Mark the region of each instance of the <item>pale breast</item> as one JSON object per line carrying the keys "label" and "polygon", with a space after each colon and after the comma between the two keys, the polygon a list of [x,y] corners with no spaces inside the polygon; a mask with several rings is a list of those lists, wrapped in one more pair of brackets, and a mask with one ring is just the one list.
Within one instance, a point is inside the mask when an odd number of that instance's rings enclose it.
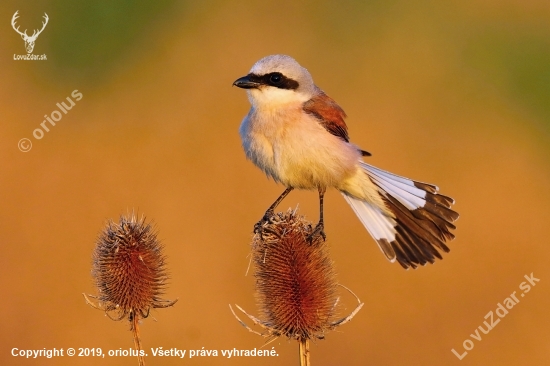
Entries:
{"label": "pale breast", "polygon": [[264,120],[258,118],[255,112],[252,108],[248,115],[243,119],[239,131],[241,138],[243,148],[248,159],[249,159],[267,175],[277,181],[279,181],[274,157],[273,142],[272,136]]}
{"label": "pale breast", "polygon": [[300,105],[295,108],[288,108],[260,112],[252,110],[242,122],[240,132],[242,141],[247,157],[268,175],[285,185],[304,189],[312,189],[333,187],[337,186],[356,172],[360,154],[356,147],[329,133],[318,122],[315,118],[302,112]]}

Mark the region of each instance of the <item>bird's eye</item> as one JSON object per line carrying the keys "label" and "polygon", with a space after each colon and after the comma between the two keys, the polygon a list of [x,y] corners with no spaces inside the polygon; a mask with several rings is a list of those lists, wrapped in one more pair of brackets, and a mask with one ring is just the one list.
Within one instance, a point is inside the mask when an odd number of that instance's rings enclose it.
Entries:
{"label": "bird's eye", "polygon": [[282,75],[278,73],[274,73],[272,74],[271,74],[269,79],[271,83],[276,84],[280,83],[282,80]]}

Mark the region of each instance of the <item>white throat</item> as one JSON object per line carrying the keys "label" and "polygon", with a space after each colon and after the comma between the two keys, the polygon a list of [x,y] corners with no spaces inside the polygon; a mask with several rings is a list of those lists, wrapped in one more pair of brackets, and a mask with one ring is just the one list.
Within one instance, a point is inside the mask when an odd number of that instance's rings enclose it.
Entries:
{"label": "white throat", "polygon": [[285,104],[304,103],[312,97],[305,94],[294,90],[275,88],[277,87],[263,87],[259,89],[249,89],[247,92],[249,100],[252,106],[258,108],[279,106]]}

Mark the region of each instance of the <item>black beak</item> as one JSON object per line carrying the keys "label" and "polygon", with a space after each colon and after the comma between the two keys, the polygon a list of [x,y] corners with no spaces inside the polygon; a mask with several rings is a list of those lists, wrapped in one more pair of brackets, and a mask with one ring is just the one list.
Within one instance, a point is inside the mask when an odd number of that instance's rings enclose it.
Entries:
{"label": "black beak", "polygon": [[257,82],[251,80],[250,74],[248,75],[240,78],[236,80],[233,84],[235,86],[240,87],[238,88],[249,89],[258,88],[261,84]]}

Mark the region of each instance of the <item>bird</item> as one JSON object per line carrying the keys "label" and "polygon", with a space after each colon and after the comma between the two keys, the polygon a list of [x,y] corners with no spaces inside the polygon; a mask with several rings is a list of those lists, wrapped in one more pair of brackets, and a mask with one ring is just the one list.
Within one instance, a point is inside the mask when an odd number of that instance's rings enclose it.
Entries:
{"label": "bird", "polygon": [[253,65],[248,74],[235,80],[233,85],[246,90],[251,107],[240,126],[239,131],[243,148],[248,159],[274,181],[286,186],[285,190],[267,210],[262,218],[255,226],[255,232],[272,217],[275,209],[293,189],[317,190],[319,195],[319,221],[309,236],[321,235],[325,240],[323,210],[323,202],[326,189],[335,188],[342,194],[387,259],[392,263],[396,261],[405,269],[416,268],[443,258],[440,251],[449,252],[447,242],[455,238],[451,230],[457,229],[453,223],[460,216],[451,207],[455,202],[452,198],[438,193],[439,189],[436,185],[413,180],[378,168],[363,161],[372,154],[350,142],[345,112],[336,102],[315,84],[310,72],[289,55],[276,54],[262,58]]}

